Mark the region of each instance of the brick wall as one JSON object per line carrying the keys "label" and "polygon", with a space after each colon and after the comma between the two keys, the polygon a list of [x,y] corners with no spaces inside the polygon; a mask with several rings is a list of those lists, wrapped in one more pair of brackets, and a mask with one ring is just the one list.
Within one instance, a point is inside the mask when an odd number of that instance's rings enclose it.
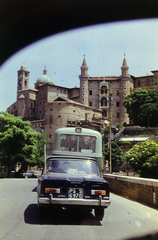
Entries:
{"label": "brick wall", "polygon": [[134,177],[122,176],[108,174],[104,174],[104,179],[106,179],[109,183],[110,187],[110,191],[117,194],[135,201],[141,202],[154,207],[158,207],[158,180],[153,179],[139,178]]}

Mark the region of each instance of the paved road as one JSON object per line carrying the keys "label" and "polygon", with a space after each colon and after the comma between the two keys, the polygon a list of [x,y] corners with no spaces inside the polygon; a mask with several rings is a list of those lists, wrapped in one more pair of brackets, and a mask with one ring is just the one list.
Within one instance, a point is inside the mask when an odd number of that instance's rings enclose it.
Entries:
{"label": "paved road", "polygon": [[83,210],[63,210],[54,212],[54,214],[48,212],[48,217],[44,220],[39,220],[37,216],[36,199],[36,189],[37,179],[0,179],[0,240],[37,240],[46,240],[50,239],[57,240],[92,240],[96,239],[98,240],[102,239],[106,240],[129,239],[136,237],[136,239],[145,239],[145,235],[150,234],[157,234],[157,240],[158,238],[158,211],[140,204],[115,195],[111,193],[111,200],[112,202],[110,206],[106,211],[103,221],[96,221],[93,214]]}

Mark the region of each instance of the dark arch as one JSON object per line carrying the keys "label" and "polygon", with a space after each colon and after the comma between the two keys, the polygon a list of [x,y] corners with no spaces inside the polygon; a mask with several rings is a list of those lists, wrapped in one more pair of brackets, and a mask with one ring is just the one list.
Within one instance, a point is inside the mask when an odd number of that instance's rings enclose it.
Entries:
{"label": "dark arch", "polygon": [[31,43],[50,35],[71,29],[95,24],[132,19],[153,18],[158,17],[158,0],[152,0],[148,1],[140,0],[87,0],[35,0],[20,1],[22,0],[1,0],[0,5],[0,65],[9,57],[17,51]]}

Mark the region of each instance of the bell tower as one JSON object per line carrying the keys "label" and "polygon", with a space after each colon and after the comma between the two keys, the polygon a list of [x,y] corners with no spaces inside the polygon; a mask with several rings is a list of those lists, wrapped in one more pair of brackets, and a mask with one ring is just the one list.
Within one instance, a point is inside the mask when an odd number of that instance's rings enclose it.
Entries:
{"label": "bell tower", "polygon": [[20,69],[21,70],[17,71],[17,91],[21,90],[25,90],[29,88],[29,73],[30,73],[27,69],[25,65],[23,64]]}

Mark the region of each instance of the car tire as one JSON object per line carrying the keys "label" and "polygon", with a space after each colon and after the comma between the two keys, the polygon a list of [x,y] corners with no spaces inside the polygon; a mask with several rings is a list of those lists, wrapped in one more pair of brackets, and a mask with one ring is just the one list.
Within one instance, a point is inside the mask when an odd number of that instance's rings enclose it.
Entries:
{"label": "car tire", "polygon": [[97,208],[95,209],[94,210],[96,219],[101,221],[103,219],[104,215],[104,208]]}
{"label": "car tire", "polygon": [[91,210],[93,209],[89,208],[86,210],[90,213],[93,211]]}

